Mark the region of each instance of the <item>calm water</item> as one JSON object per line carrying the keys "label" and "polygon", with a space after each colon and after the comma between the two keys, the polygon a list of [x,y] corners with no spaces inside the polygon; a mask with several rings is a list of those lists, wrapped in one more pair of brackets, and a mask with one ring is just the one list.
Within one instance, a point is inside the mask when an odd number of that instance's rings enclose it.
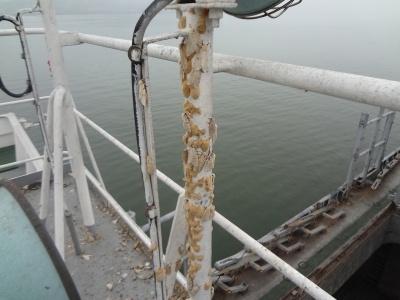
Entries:
{"label": "calm water", "polygon": [[[371,118],[378,112],[377,108],[316,94],[224,74],[216,74],[214,85],[214,113],[219,129],[215,151],[217,155],[216,168],[215,204],[218,211],[257,239],[334,189],[344,182],[360,114],[363,110],[371,113]],[[238,55],[297,64],[400,81],[400,20],[396,14],[400,6],[395,0],[389,0],[382,4],[357,0],[349,7],[347,2],[330,0],[323,3],[308,0],[276,20],[265,19],[249,22],[225,16],[215,34],[215,51]],[[136,151],[130,85],[130,64],[125,53],[88,45],[64,48],[65,58],[72,91],[78,109],[129,147]],[[180,120],[183,98],[180,92],[177,64],[151,59],[151,81],[158,168],[182,185],[181,138],[184,132]],[[146,221],[141,212],[145,209],[139,167],[124,154],[90,128],[85,127],[108,189],[125,209],[136,210],[140,225]],[[119,15],[64,15],[58,17],[59,29],[129,39],[140,13]],[[20,50],[17,37],[6,37],[0,41],[0,70],[3,80],[15,91],[22,90],[26,76],[19,54]],[[29,39],[40,95],[48,95],[53,88],[48,68],[43,36],[31,36]],[[214,260],[219,259],[240,249],[241,245],[215,225],[214,232]],[[148,30],[147,35],[176,31],[175,12],[167,11],[157,17]],[[160,183],[161,210],[163,214],[174,209],[177,195]],[[32,122],[36,120],[33,106],[20,104],[17,114]],[[388,151],[400,144],[398,134],[399,124],[395,122]],[[28,16],[25,21],[27,27],[42,27],[40,16]],[[37,127],[28,131],[36,146],[42,151],[40,134]],[[0,102],[10,101],[10,98],[0,92]],[[12,110],[8,107],[0,110],[1,114]],[[178,41],[172,40],[167,45],[177,45]]]}

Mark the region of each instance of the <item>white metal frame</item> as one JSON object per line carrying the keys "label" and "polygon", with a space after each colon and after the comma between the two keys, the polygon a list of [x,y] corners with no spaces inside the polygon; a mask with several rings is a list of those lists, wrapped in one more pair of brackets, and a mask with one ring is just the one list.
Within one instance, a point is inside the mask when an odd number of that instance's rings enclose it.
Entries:
{"label": "white metal frame", "polygon": [[[85,199],[87,190],[86,175],[113,207],[117,210],[132,229],[142,238],[146,245],[150,246],[149,239],[110,195],[106,190],[99,171],[96,167],[97,180],[84,167],[81,155],[76,123],[84,137],[89,153],[92,152],[79,120],[82,119],[136,161],[140,161],[138,155],[121,143],[82,114],[76,109],[69,91],[69,84],[66,76],[61,46],[68,46],[86,43],[123,51],[127,51],[131,44],[129,41],[85,34],[58,31],[50,1],[40,0],[44,23],[46,30],[38,28],[26,29],[26,34],[46,34],[46,39],[49,44],[48,49],[51,62],[54,82],[55,86],[60,87],[55,95],[54,110],[60,118],[54,116],[52,121],[54,128],[54,139],[55,177],[60,178],[60,164],[55,162],[62,160],[63,131],[68,130],[67,146],[72,159],[73,171],[79,182],[83,183],[78,188],[80,199]],[[223,72],[323,94],[394,110],[400,110],[400,82],[293,65],[214,53],[213,64],[213,73]],[[335,299],[290,266],[275,256],[268,250],[221,215],[216,212],[214,221],[256,253],[316,299]],[[177,62],[179,58],[179,50],[173,47],[151,44],[147,46],[147,54],[151,57]],[[184,193],[184,189],[157,169],[155,175],[179,194]],[[85,224],[90,228],[95,224],[88,199],[81,202],[83,209],[87,211]],[[26,99],[17,101],[0,104],[0,106],[30,102],[34,99]],[[15,35],[17,31],[11,30],[1,30],[0,36]],[[178,272],[178,281],[185,285],[183,276]],[[49,176],[50,169],[48,163],[45,168]],[[66,127],[66,122],[75,125]],[[63,214],[56,219],[63,220]],[[56,194],[61,193],[58,188]],[[62,198],[61,194],[58,199]]]}

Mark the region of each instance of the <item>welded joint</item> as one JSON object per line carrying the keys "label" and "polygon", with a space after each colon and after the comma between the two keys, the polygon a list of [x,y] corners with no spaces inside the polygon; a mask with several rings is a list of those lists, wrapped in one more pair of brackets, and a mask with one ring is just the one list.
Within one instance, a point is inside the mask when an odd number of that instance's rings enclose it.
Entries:
{"label": "welded joint", "polygon": [[72,32],[60,32],[61,47],[62,46],[70,46],[79,45],[83,43],[79,40],[79,38],[78,33]]}

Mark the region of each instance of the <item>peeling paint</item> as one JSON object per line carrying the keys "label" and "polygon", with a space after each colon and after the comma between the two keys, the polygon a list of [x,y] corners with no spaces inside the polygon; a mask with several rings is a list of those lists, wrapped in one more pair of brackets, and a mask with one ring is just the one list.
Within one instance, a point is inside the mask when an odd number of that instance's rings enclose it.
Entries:
{"label": "peeling paint", "polygon": [[139,82],[139,97],[141,102],[143,106],[146,106],[148,101],[148,96],[146,88],[146,85],[144,79],[140,79]]}

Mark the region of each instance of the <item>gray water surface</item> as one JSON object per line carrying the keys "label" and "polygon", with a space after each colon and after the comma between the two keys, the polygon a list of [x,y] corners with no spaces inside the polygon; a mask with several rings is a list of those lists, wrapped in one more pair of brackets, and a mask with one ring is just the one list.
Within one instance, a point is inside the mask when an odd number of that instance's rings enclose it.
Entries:
{"label": "gray water surface", "polygon": [[[378,108],[303,91],[225,74],[216,74],[214,84],[214,113],[218,126],[218,139],[215,145],[216,163],[215,203],[217,210],[255,238],[259,238],[336,188],[344,182],[361,112],[369,112],[372,118],[377,114]],[[396,15],[400,5],[393,0],[377,4],[371,1],[352,1],[351,6],[345,0],[320,2],[309,0],[290,10],[277,20],[264,19],[253,21],[243,21],[225,15],[215,34],[215,51],[231,54],[308,66],[400,81],[400,19]],[[126,53],[88,45],[63,48],[72,91],[78,110],[136,152],[130,79],[130,64]],[[174,63],[151,59],[150,67],[157,163],[157,167],[183,186],[181,154],[183,147],[181,139],[184,132],[181,121],[183,97],[180,91],[178,66]],[[107,188],[123,207],[137,212],[139,224],[145,223],[144,211],[145,207],[139,166],[90,127],[85,127]],[[131,40],[132,31],[140,12],[126,14],[60,15],[58,19],[60,29]],[[0,74],[7,85],[15,92],[23,89],[26,77],[17,37],[5,37],[0,41]],[[48,96],[52,88],[43,36],[30,36],[29,41],[40,94]],[[241,245],[215,225],[213,259],[217,260],[240,249]],[[174,11],[165,11],[155,18],[146,35],[175,31],[177,22]],[[160,182],[160,196],[162,215],[175,208],[177,195]],[[33,105],[1,108],[0,113],[12,111],[32,122],[36,121]],[[399,145],[399,122],[395,121],[387,153]],[[26,27],[42,27],[40,15],[25,17]],[[28,131],[36,146],[43,151],[40,133],[37,127]],[[0,92],[0,103],[13,100]],[[164,44],[176,46],[179,41],[173,40]],[[167,228],[164,235],[164,245],[167,239]],[[367,136],[365,146],[370,142]],[[2,28],[11,28],[1,24]]]}

